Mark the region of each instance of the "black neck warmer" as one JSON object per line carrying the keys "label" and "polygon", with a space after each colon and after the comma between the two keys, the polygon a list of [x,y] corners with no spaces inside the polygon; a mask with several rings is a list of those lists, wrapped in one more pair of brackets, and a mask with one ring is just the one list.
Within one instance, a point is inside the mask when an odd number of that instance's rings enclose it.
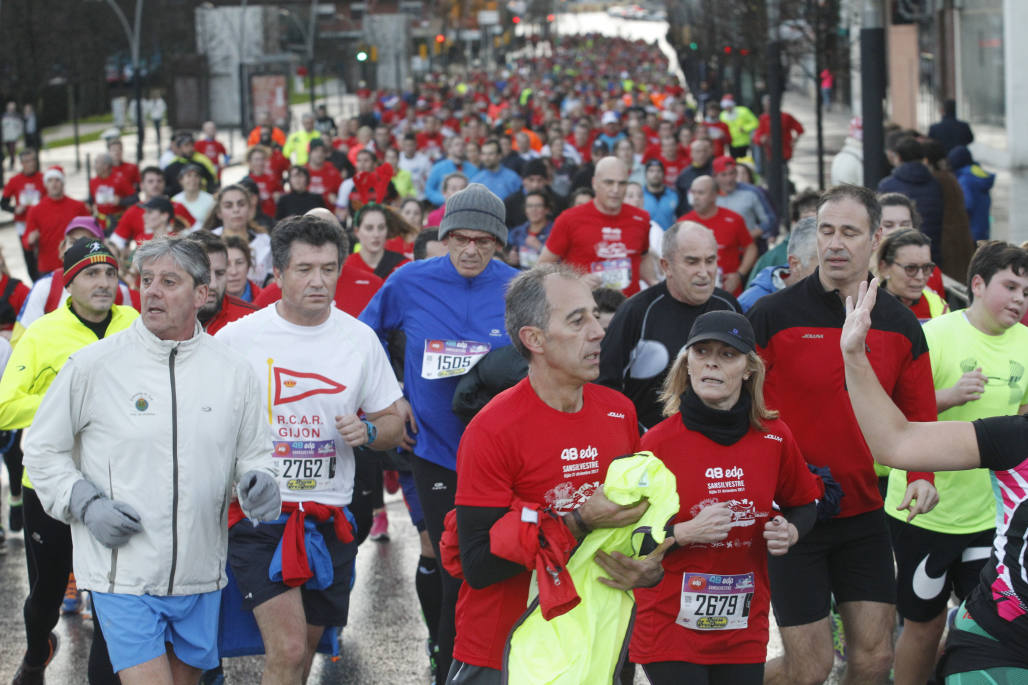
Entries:
{"label": "black neck warmer", "polygon": [[698,432],[720,445],[729,446],[737,442],[750,430],[750,419],[751,398],[744,389],[735,405],[730,410],[721,410],[706,406],[689,386],[682,395],[680,412],[683,422],[687,429]]}

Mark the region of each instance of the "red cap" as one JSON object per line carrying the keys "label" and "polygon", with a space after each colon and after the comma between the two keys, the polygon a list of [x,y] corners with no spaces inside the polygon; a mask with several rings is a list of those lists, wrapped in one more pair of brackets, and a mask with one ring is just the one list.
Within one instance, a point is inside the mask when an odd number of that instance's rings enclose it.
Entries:
{"label": "red cap", "polygon": [[732,157],[723,154],[722,156],[715,158],[712,163],[712,169],[715,174],[719,174],[727,170],[735,167],[736,163]]}

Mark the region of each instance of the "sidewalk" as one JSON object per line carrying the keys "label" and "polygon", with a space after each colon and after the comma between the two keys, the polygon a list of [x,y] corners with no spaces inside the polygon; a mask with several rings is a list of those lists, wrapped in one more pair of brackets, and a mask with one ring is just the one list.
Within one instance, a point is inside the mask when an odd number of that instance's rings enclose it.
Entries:
{"label": "sidewalk", "polygon": [[[87,158],[91,164],[97,155],[106,152],[106,144],[102,139],[80,144],[79,149],[80,168],[76,168],[75,146],[71,145],[40,151],[40,169],[44,171],[51,166],[58,165],[63,167],[66,176],[65,193],[69,196],[84,201],[88,196]],[[19,244],[19,240],[13,225],[13,215],[0,209],[0,248],[12,276],[28,282],[27,273]],[[245,159],[246,144],[238,129],[220,129],[217,138],[225,145],[230,157],[229,165],[222,174],[222,184],[236,182],[246,174]],[[161,153],[166,149],[173,130],[167,126],[162,127],[161,136],[162,149],[158,149],[154,130],[151,124],[145,130],[143,157],[140,168],[152,165],[156,166]],[[317,102],[325,102],[329,107],[329,113],[338,119],[344,116],[355,116],[357,111],[356,96],[344,94],[342,111],[332,110],[338,100],[334,95],[331,99],[319,98]],[[127,134],[123,134],[124,158],[135,163],[136,149],[136,137],[134,128]],[[310,102],[291,105],[294,122],[299,122],[300,115],[310,111]],[[104,129],[112,127],[109,123],[80,124],[80,136],[88,130]],[[61,125],[61,134],[58,138],[70,135],[71,123]],[[5,168],[5,181],[21,169],[10,171]]]}

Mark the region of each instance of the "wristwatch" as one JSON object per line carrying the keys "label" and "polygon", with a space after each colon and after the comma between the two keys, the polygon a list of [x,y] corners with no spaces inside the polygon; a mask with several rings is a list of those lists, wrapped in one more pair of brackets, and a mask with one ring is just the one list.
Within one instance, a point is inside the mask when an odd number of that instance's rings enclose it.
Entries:
{"label": "wristwatch", "polygon": [[367,440],[366,445],[369,445],[375,441],[377,437],[377,429],[375,425],[370,421],[366,419],[361,419],[362,423],[364,423],[366,427],[367,431]]}

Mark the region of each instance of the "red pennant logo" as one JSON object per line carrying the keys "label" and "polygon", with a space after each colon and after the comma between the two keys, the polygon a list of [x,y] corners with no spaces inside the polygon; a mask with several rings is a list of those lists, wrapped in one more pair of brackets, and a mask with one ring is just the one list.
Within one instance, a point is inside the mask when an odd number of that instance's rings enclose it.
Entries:
{"label": "red pennant logo", "polygon": [[320,394],[337,394],[345,390],[347,387],[320,374],[295,371],[279,367],[274,367],[275,389],[274,405],[280,405],[298,401],[310,396]]}

